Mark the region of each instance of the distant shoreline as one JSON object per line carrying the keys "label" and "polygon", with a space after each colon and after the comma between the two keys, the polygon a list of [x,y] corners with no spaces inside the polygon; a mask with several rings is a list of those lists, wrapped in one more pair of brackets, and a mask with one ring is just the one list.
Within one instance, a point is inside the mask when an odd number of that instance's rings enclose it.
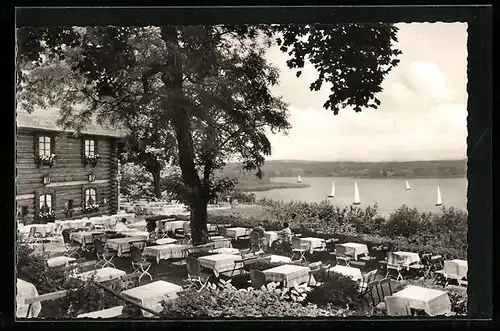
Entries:
{"label": "distant shoreline", "polygon": [[274,183],[254,183],[246,185],[240,187],[236,187],[237,190],[243,192],[255,192],[268,191],[276,189],[295,188],[307,188],[311,186],[311,185],[303,183],[283,183],[278,182]]}
{"label": "distant shoreline", "polygon": [[[340,176],[303,176],[304,179],[309,178],[346,178],[369,179],[414,179],[437,178],[466,178],[468,177],[463,175],[433,176],[411,176],[413,177],[399,176],[384,177],[376,176],[342,176],[338,175]],[[291,176],[273,176],[268,178],[274,178],[294,178]]]}

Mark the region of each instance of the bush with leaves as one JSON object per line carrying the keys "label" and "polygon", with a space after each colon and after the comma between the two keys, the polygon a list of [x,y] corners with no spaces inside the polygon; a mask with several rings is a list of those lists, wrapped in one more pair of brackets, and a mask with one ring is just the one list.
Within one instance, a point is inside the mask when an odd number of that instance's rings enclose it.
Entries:
{"label": "bush with leaves", "polygon": [[324,283],[320,286],[317,287],[307,295],[307,302],[314,303],[321,307],[331,304],[338,307],[354,306],[357,304],[359,292],[358,293],[359,284],[351,278],[335,272],[330,272]]}
{"label": "bush with leaves", "polygon": [[[190,290],[180,293],[177,299],[163,303],[165,306],[162,315],[169,318],[204,317],[229,318],[234,317],[287,317],[352,316],[353,312],[333,309],[329,307],[320,308],[313,304],[301,302],[300,288],[284,289],[278,288],[275,283],[271,283],[267,286],[258,290],[251,288],[237,290],[230,284],[218,284],[210,284],[210,285],[200,292]],[[292,299],[293,290],[298,294],[293,294],[297,299]]]}
{"label": "bush with leaves", "polygon": [[[109,308],[123,304],[123,302],[115,297],[104,291],[92,283],[92,279],[84,281],[78,279],[72,278],[69,270],[62,268],[54,268],[48,267],[46,261],[48,257],[46,254],[34,254],[33,248],[18,241],[17,254],[17,277],[33,284],[36,288],[39,294],[44,294],[64,290],[68,290],[67,296],[59,299],[43,302],[41,311],[39,317],[73,318],[80,314],[103,309]],[[131,282],[124,282],[120,279],[111,282],[107,282],[107,286],[118,293],[134,286]]]}
{"label": "bush with leaves", "polygon": [[122,166],[122,175],[120,183],[120,188],[121,194],[125,195],[132,199],[154,198],[154,192],[153,179],[151,174],[142,166],[131,163],[127,163]]}

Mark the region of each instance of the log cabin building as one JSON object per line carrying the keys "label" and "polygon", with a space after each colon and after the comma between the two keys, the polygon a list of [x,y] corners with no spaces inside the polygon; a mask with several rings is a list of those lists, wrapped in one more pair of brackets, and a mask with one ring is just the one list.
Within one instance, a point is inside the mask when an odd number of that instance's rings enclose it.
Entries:
{"label": "log cabin building", "polygon": [[121,139],[126,135],[126,131],[115,127],[99,125],[94,122],[86,127],[78,134],[73,130],[66,130],[56,124],[59,114],[59,109],[35,110],[32,114],[18,108],[17,115],[16,163],[16,202],[18,219],[36,223],[43,223],[47,221],[80,218],[84,216],[90,217],[106,214],[115,214],[119,209],[119,194],[120,166],[118,158],[118,150]]}

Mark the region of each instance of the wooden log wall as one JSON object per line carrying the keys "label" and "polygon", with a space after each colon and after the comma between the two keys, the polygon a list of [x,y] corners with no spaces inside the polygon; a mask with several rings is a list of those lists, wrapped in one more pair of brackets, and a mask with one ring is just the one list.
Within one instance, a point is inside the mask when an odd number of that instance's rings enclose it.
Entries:
{"label": "wooden log wall", "polygon": [[[81,210],[83,203],[82,187],[96,187],[100,211],[96,214],[104,214],[115,213],[117,209],[117,200],[115,175],[117,170],[116,139],[102,136],[84,136],[76,137],[70,134],[53,134],[54,152],[57,156],[56,164],[52,168],[42,165],[38,166],[36,162],[37,156],[36,142],[38,144],[38,136],[45,134],[40,131],[24,130],[20,129],[17,134],[16,151],[16,197],[16,201],[19,209],[23,206],[28,206],[28,213],[35,216],[36,208],[36,195],[52,191],[56,196],[54,209],[56,213],[56,219],[68,219],[64,212],[66,201],[73,200],[74,213],[72,218],[79,218],[83,216]],[[96,152],[102,157],[96,167],[84,164],[83,139],[92,139],[96,141],[97,147]],[[43,178],[46,173],[50,175],[52,182],[48,185],[44,185]],[[95,182],[89,182],[87,176],[91,173],[95,173]]]}

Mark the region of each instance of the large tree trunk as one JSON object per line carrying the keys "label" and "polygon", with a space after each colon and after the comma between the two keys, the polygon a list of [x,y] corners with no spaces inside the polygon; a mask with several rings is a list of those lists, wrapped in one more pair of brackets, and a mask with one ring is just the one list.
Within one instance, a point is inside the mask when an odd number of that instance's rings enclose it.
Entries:
{"label": "large tree trunk", "polygon": [[[174,128],[178,147],[179,165],[182,173],[183,183],[190,188],[189,205],[191,212],[191,229],[193,244],[198,245],[209,239],[201,234],[207,231],[207,205],[203,191],[202,184],[195,167],[194,158],[194,151],[189,117],[185,109],[175,101],[173,107],[171,104],[164,106],[166,112],[174,112],[171,121]],[[175,99],[180,100],[183,93],[182,74],[182,67],[180,54],[177,54],[175,49],[179,47],[179,43],[176,26],[161,26],[161,35],[167,47],[167,57],[168,69],[162,73],[162,81],[166,88],[171,92]]]}
{"label": "large tree trunk", "polygon": [[161,198],[161,170],[158,168],[155,169],[150,171],[153,177],[154,191],[155,197],[159,199]]}

